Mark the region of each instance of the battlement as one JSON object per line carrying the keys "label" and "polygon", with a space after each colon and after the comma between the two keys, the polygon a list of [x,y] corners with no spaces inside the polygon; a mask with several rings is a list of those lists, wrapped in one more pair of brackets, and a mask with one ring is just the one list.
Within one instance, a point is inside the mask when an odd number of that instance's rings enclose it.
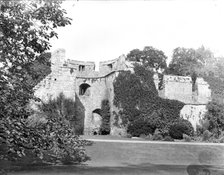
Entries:
{"label": "battlement", "polygon": [[74,65],[78,65],[91,66],[95,66],[95,62],[86,61],[82,61],[72,60],[68,59],[66,62],[67,64]]}
{"label": "battlement", "polygon": [[126,69],[125,56],[126,55],[122,55],[120,56],[116,59],[105,61],[100,62],[99,66],[99,70],[100,72],[107,73],[118,70],[124,70]]}
{"label": "battlement", "polygon": [[[164,79],[162,79],[166,82],[172,82],[187,83],[192,83],[192,78],[188,76],[184,76],[168,75],[164,75]],[[197,84],[206,85],[207,85],[209,84],[205,81],[204,80],[202,77],[198,77],[196,80]]]}
{"label": "battlement", "polygon": [[187,83],[191,83],[192,81],[191,77],[187,76],[179,76],[169,75],[165,75],[164,77],[164,81],[175,82]]}
{"label": "battlement", "polygon": [[59,72],[57,71],[64,69],[62,70],[70,69],[70,72],[75,72],[78,77],[90,77],[92,78],[103,77],[111,73],[112,72],[120,70],[125,70],[127,66],[126,67],[125,60],[125,56],[123,55],[117,58],[112,60],[104,61],[100,62],[99,69],[99,71],[95,71],[95,63],[93,62],[85,61],[81,61],[66,59],[65,50],[63,49],[59,49],[55,51],[54,51],[52,55],[51,62],[52,68],[52,72]]}

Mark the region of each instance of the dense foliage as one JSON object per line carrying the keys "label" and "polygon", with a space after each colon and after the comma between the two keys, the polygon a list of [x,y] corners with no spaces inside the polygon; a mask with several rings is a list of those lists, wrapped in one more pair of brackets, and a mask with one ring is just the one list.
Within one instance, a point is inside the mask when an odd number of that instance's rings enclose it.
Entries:
{"label": "dense foliage", "polygon": [[191,76],[193,72],[200,76],[205,75],[209,75],[213,73],[211,72],[214,68],[215,58],[212,52],[208,49],[207,49],[203,46],[199,48],[198,49],[178,47],[179,48],[174,49],[172,57],[172,59],[167,70],[166,71],[167,74],[170,74],[182,76]]}
{"label": "dense foliage", "polygon": [[119,115],[123,122],[123,125],[128,126],[128,131],[132,134],[136,136],[142,134],[153,133],[157,127],[163,134],[168,133],[168,129],[170,124],[175,120],[179,119],[179,113],[184,105],[183,103],[178,101],[174,100],[163,99],[159,97],[154,82],[153,76],[153,72],[146,67],[136,64],[134,68],[134,73],[128,72],[121,72],[116,79],[114,83],[114,93],[115,91],[114,104],[120,109]]}
{"label": "dense foliage", "polygon": [[50,52],[46,52],[46,53],[41,54],[36,60],[31,63],[29,63],[29,67],[27,64],[27,70],[29,73],[31,83],[35,86],[36,85],[42,80],[49,74],[51,73],[51,64],[50,62],[51,54]]}
{"label": "dense foliage", "polygon": [[127,132],[133,136],[134,137],[138,137],[142,134],[149,135],[149,134],[153,134],[154,130],[155,130],[155,126],[152,125],[148,120],[144,120],[144,118],[140,118],[136,120],[132,122],[130,122],[129,126],[128,124]]}
{"label": "dense foliage", "polygon": [[183,134],[185,134],[189,136],[193,136],[194,130],[191,123],[187,120],[179,120],[177,121],[172,124],[171,125],[169,129],[169,134],[172,138],[177,139],[183,139]]}
{"label": "dense foliage", "polygon": [[102,123],[100,127],[100,133],[101,135],[105,135],[110,134],[110,105],[108,100],[103,100],[101,104],[101,109]]}
{"label": "dense foliage", "polygon": [[189,76],[199,68],[202,67],[203,61],[203,59],[201,55],[195,50],[191,48],[190,49],[177,47],[179,48],[174,49],[172,59],[169,65],[169,67],[167,71],[168,74],[172,74],[182,76]]}
{"label": "dense foliage", "polygon": [[224,79],[220,78],[221,77],[209,76],[205,76],[203,77],[206,82],[208,82],[209,86],[209,87],[211,90],[211,95],[212,101],[213,101],[220,104],[224,104]]}
{"label": "dense foliage", "polygon": [[[81,162],[85,161],[89,159],[85,153],[84,146],[91,145],[91,143],[87,141],[83,140],[79,140],[79,138],[76,133],[77,128],[75,127],[83,126],[83,119],[76,115],[76,103],[71,99],[65,98],[63,94],[60,94],[56,99],[50,100],[46,103],[42,103],[39,107],[41,114],[44,118],[46,122],[39,122],[43,129],[44,133],[43,137],[46,137],[46,139],[51,146],[47,149],[54,156],[55,160],[59,160],[63,162],[67,161],[76,162]],[[39,118],[41,116],[33,116]]]}
{"label": "dense foliage", "polygon": [[205,120],[208,120],[209,124],[208,126],[208,130],[212,132],[216,137],[220,137],[219,136],[224,129],[224,105],[222,105],[216,102],[209,102],[207,105],[207,111],[205,115]]}
{"label": "dense foliage", "polygon": [[167,58],[163,51],[156,49],[150,46],[145,46],[143,50],[135,49],[130,51],[127,55],[127,60],[132,61],[139,62],[143,64],[143,65],[147,67],[154,68],[156,70],[161,69],[165,69],[167,67],[166,60]]}
{"label": "dense foliage", "polygon": [[[31,99],[35,99],[33,95],[33,88],[43,75],[39,75],[35,72],[40,70],[35,66],[37,62],[41,62],[45,59],[41,55],[51,47],[49,40],[53,37],[58,37],[55,28],[59,27],[63,27],[70,24],[70,19],[66,15],[66,11],[61,8],[61,1],[53,0],[14,1],[2,0],[0,4],[0,85],[0,142],[1,147],[4,147],[5,151],[1,152],[0,159],[7,159],[14,160],[27,155],[30,151],[40,158],[42,158],[43,152],[44,150],[48,150],[52,145],[48,139],[53,135],[57,135],[61,132],[60,138],[68,140],[62,144],[62,145],[55,141],[53,145],[56,147],[64,146],[64,150],[71,151],[70,148],[78,148],[73,151],[72,156],[75,156],[75,151],[77,152],[77,156],[81,158],[83,145],[77,136],[72,135],[67,124],[59,122],[62,122],[60,118],[48,120],[48,125],[53,127],[61,125],[66,130],[45,130],[46,125],[38,125],[34,127],[27,125],[27,119],[31,112],[27,106]],[[57,124],[54,126],[53,120],[59,120]],[[47,135],[51,132],[51,136]]]}

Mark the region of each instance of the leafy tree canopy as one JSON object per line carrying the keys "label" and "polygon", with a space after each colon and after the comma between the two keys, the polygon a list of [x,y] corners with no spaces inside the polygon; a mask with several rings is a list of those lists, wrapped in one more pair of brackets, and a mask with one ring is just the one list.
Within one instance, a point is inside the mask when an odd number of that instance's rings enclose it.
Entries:
{"label": "leafy tree canopy", "polygon": [[163,51],[156,49],[150,46],[146,46],[143,50],[135,49],[129,52],[127,56],[127,60],[132,61],[140,62],[143,63],[144,66],[152,68],[155,68],[155,70],[161,69],[165,69],[167,66],[166,61],[167,57],[165,55]]}
{"label": "leafy tree canopy", "polygon": [[217,102],[220,103],[224,103],[223,99],[224,97],[223,89],[224,85],[224,76],[223,72],[224,66],[224,58],[221,57],[219,58],[214,57],[214,55],[211,50],[208,49],[203,46],[201,46],[201,47],[195,50],[195,49],[182,48],[178,47],[179,48],[174,49],[173,56],[168,68],[165,72],[166,74],[170,74],[182,76],[191,76],[194,83],[196,81],[197,76],[203,77],[205,81],[209,84],[212,94],[212,100]]}
{"label": "leafy tree canopy", "polygon": [[5,106],[1,110],[1,114],[5,115],[10,113],[15,116],[20,115],[20,112],[24,113],[25,106],[32,96],[33,94],[32,89],[36,82],[29,81],[31,76],[33,79],[34,73],[30,66],[36,60],[44,59],[40,55],[51,47],[49,41],[51,37],[57,37],[57,33],[55,32],[55,28],[64,26],[70,24],[70,19],[64,15],[67,13],[61,7],[61,1],[50,0],[50,1],[39,0],[31,1],[13,1],[3,0],[0,4],[0,49],[0,68],[1,94],[1,106]]}
{"label": "leafy tree canopy", "polygon": [[[66,16],[66,11],[61,8],[62,1],[58,0],[33,0],[35,1],[21,0],[15,1],[1,0],[0,3],[0,85],[0,139],[0,146],[6,148],[6,150],[0,154],[0,159],[4,158],[14,160],[27,155],[27,150],[30,150],[38,156],[41,157],[43,151],[49,149],[48,136],[42,126],[29,127],[27,124],[27,117],[32,113],[27,106],[30,100],[34,98],[33,93],[33,88],[41,77],[35,73],[40,69],[34,65],[40,62],[45,58],[43,53],[51,47],[50,43],[50,39],[58,36],[54,29],[59,27],[63,27],[70,24],[71,19]],[[80,144],[78,138],[75,138],[74,143],[78,148]],[[63,125],[66,131],[67,126]],[[32,80],[34,77],[37,81]]]}
{"label": "leafy tree canopy", "polygon": [[179,48],[174,49],[172,59],[166,72],[168,74],[178,75],[183,76],[189,76],[193,74],[194,73],[201,76],[214,74],[214,70],[216,66],[217,58],[215,58],[213,52],[203,46],[201,46],[201,47],[197,49],[189,48],[177,47]]}
{"label": "leafy tree canopy", "polygon": [[182,48],[178,47],[179,48],[174,49],[172,59],[169,65],[169,67],[167,71],[168,74],[172,74],[182,76],[187,76],[192,75],[193,72],[195,72],[203,66],[204,62],[203,56],[200,54],[195,50],[191,48],[190,49],[186,48]]}

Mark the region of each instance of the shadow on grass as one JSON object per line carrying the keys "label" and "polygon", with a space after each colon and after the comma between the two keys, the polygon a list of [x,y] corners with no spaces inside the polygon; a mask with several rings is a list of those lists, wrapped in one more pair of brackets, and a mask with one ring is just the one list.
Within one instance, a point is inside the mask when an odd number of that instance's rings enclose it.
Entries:
{"label": "shadow on grass", "polygon": [[[165,174],[180,175],[182,174],[196,175],[198,171],[195,170],[195,169],[201,169],[201,166],[193,165],[188,166],[184,165],[158,165],[146,163],[142,164],[136,165],[127,164],[126,166],[116,167],[105,166],[99,167],[93,167],[85,165],[66,165],[46,166],[34,165],[19,167],[15,167],[11,169],[11,173],[9,174],[36,174],[34,175],[41,174],[47,174],[45,175],[54,174],[86,174],[84,175],[89,174],[95,175],[102,174],[134,174],[132,175],[141,174]],[[223,175],[224,173],[224,169],[218,169],[214,167],[208,166],[203,166],[205,172],[210,172],[210,174],[215,175]],[[193,174],[189,174],[189,167],[192,170],[196,171],[190,171],[190,173],[194,173]],[[209,174],[205,174],[205,175],[209,175]]]}

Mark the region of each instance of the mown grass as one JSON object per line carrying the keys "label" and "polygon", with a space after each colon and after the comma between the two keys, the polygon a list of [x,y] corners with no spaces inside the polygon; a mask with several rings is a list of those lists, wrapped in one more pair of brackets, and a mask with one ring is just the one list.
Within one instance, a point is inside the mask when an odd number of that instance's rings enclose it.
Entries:
{"label": "mown grass", "polygon": [[224,173],[224,156],[224,146],[218,144],[216,145],[192,145],[168,144],[152,143],[126,143],[104,142],[96,142],[91,146],[87,147],[87,154],[93,159],[82,165],[58,166],[33,166],[21,168],[9,173],[9,175],[51,175],[55,174],[60,175],[72,175],[81,174],[86,175],[111,174],[129,174],[134,175],[141,174],[164,175],[177,175],[188,174],[186,169],[193,168],[206,169],[210,171],[212,175],[223,175]]}

